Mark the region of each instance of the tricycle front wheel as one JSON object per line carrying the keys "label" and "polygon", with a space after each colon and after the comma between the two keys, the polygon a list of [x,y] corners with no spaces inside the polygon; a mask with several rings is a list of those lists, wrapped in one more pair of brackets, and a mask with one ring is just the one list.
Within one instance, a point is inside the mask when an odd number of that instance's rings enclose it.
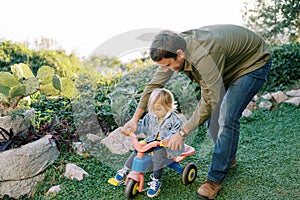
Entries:
{"label": "tricycle front wheel", "polygon": [[138,182],[135,180],[131,179],[130,178],[127,182],[125,189],[125,196],[127,199],[131,199],[135,197],[138,193],[139,192],[138,189]]}

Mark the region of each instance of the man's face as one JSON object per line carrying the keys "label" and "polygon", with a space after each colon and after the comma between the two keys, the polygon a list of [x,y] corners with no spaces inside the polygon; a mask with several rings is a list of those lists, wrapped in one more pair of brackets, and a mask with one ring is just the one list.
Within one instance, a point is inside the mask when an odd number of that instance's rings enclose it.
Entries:
{"label": "man's face", "polygon": [[171,70],[178,73],[179,72],[183,69],[184,65],[184,58],[180,56],[179,57],[178,55],[176,60],[173,58],[163,58],[162,60],[157,62],[158,65],[162,68],[164,72],[168,72],[166,71]]}

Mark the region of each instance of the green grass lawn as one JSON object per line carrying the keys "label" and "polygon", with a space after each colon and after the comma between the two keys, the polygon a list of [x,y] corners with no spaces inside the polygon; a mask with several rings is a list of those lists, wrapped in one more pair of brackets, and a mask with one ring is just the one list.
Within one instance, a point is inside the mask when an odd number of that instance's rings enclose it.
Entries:
{"label": "green grass lawn", "polygon": [[[251,117],[242,119],[241,123],[239,148],[237,155],[237,167],[231,170],[223,183],[223,187],[216,199],[220,200],[237,199],[300,199],[300,107],[287,104],[282,104],[277,109],[272,111],[260,110],[255,111]],[[45,178],[37,187],[33,199],[98,199],[108,200],[109,199],[125,199],[124,194],[125,185],[121,185],[117,187],[112,186],[107,183],[107,179],[114,176],[116,168],[112,163],[106,163],[95,157],[84,157],[72,154],[61,154],[60,159],[47,170]],[[195,136],[192,146],[197,150],[197,154],[190,157],[183,161],[183,165],[189,162],[193,162],[197,165],[198,171],[198,176],[193,184],[188,186],[182,185],[180,176],[174,171],[168,168],[164,169],[162,181],[163,182],[159,199],[174,199],[183,200],[196,199],[196,193],[197,189],[205,179],[208,167],[210,163],[212,150],[212,146],[203,142],[203,137]],[[89,176],[80,181],[67,179],[63,176],[66,164],[70,162],[74,163],[89,173]],[[48,189],[54,185],[60,185],[62,189],[55,197],[45,195]],[[136,200],[149,199],[144,192],[137,195]],[[146,181],[149,181],[149,174],[146,174]],[[201,128],[199,132],[205,132],[205,128]],[[124,159],[128,156],[124,154]]]}

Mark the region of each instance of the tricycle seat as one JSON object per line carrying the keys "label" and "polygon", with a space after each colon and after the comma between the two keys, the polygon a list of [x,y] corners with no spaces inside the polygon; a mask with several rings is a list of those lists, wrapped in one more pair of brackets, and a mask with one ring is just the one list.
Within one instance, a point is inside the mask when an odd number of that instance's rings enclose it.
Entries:
{"label": "tricycle seat", "polygon": [[195,154],[195,149],[192,147],[186,144],[184,144],[184,148],[185,148],[184,152],[180,155],[173,158],[173,161],[177,162],[181,162],[182,161],[187,157],[192,155]]}

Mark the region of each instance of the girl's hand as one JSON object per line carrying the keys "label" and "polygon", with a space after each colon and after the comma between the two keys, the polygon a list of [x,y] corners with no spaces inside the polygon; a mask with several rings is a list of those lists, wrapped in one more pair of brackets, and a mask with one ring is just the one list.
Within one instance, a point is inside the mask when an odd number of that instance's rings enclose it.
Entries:
{"label": "girl's hand", "polygon": [[167,147],[168,143],[169,143],[169,139],[163,139],[161,142],[161,146],[166,147]]}
{"label": "girl's hand", "polygon": [[137,122],[134,120],[132,119],[128,121],[124,126],[123,128],[122,126],[121,132],[126,136],[128,136],[136,132],[137,126]]}

